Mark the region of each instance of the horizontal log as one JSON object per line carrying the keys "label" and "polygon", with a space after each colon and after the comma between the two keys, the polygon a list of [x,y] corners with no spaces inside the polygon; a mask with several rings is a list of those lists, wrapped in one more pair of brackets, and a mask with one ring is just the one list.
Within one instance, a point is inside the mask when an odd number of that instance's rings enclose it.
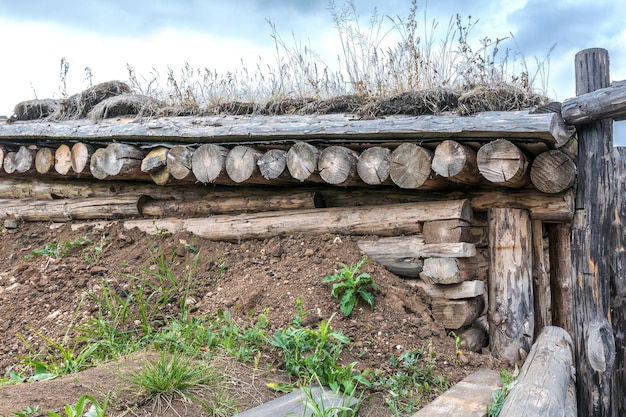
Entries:
{"label": "horizontal log", "polygon": [[612,118],[617,121],[626,119],[626,82],[618,82],[611,86],[604,88],[572,98],[568,99],[563,102],[561,111],[564,122],[572,124],[584,124],[599,120]]}
{"label": "horizontal log", "polygon": [[483,177],[488,181],[497,185],[514,188],[520,188],[530,184],[530,179],[529,175],[530,169],[530,165],[528,159],[518,147],[510,141],[502,139],[498,139],[483,146],[478,150],[477,157],[478,170]]}
{"label": "horizontal log", "polygon": [[45,221],[64,222],[72,220],[105,219],[114,219],[134,217],[140,216],[138,205],[138,197],[112,197],[107,198],[97,198],[62,200],[0,200],[0,219],[12,218],[27,221]]}
{"label": "horizontal log", "polygon": [[[432,217],[432,204],[422,203],[408,203],[395,205],[348,208],[335,208],[308,210],[295,210],[279,212],[268,212],[231,216],[224,215],[195,219],[165,219],[146,221],[126,221],[124,225],[128,229],[136,227],[148,233],[154,233],[186,231],[207,239],[214,240],[236,241],[248,239],[261,239],[276,236],[301,233],[332,233],[354,235],[364,235],[375,234],[387,236],[416,233],[421,230],[420,217]],[[458,250],[469,254],[474,247],[469,244],[458,244],[464,246]],[[457,208],[464,204],[457,202]]]}
{"label": "horizontal log", "polygon": [[433,156],[433,152],[423,147],[410,143],[404,143],[392,151],[390,157],[390,177],[393,183],[404,189],[430,189],[443,188],[449,183],[433,172],[431,163]]}
{"label": "horizontal log", "polygon": [[418,279],[416,280],[408,280],[406,281],[409,285],[421,288],[428,295],[433,298],[460,299],[476,297],[485,293],[485,286],[483,281],[467,281],[456,284],[445,285],[433,284],[425,282],[422,280]]}
{"label": "horizontal log", "polygon": [[351,149],[341,146],[330,146],[323,149],[319,155],[317,168],[321,178],[327,183],[337,185],[346,185],[346,182],[353,181],[356,174],[357,163],[359,154]]}
{"label": "horizontal log", "polygon": [[385,183],[389,183],[391,151],[387,148],[383,147],[369,147],[360,154],[357,164],[357,172],[362,181],[367,184],[374,185],[379,185]]}
{"label": "horizontal log", "polygon": [[567,190],[573,186],[575,182],[577,169],[576,164],[564,153],[558,150],[551,150],[538,155],[533,161],[530,172],[530,177],[533,184],[539,191],[546,193],[559,193]]}
{"label": "horizontal log", "polygon": [[419,276],[426,282],[433,284],[453,284],[474,279],[487,279],[486,274],[488,270],[487,260],[481,253],[477,253],[476,256],[462,258],[452,257],[443,257],[435,256],[424,259],[423,270]]}
{"label": "horizontal log", "polygon": [[262,153],[254,149],[247,146],[243,146],[239,145],[230,150],[225,160],[225,169],[230,179],[236,183],[241,183],[245,181],[248,181],[254,177],[258,180],[261,176],[257,162],[262,155]]}
{"label": "horizontal log", "polygon": [[368,120],[355,118],[349,114],[341,114],[310,116],[287,115],[283,116],[252,116],[244,118],[237,116],[182,117],[153,119],[140,123],[128,123],[124,118],[102,120],[96,124],[81,120],[52,123],[30,122],[17,122],[0,126],[0,137],[17,141],[66,140],[154,142],[189,143],[230,143],[240,141],[266,143],[284,143],[288,141],[323,139],[329,142],[348,143],[362,140],[367,143],[422,139],[427,140],[440,140],[444,138],[501,138],[540,140],[550,143],[557,143],[565,136],[569,137],[560,115],[555,113],[531,114],[527,111],[508,112],[486,112],[467,117],[450,115],[442,116],[388,116],[383,119]]}
{"label": "horizontal log", "polygon": [[482,182],[482,177],[478,169],[476,151],[469,147],[458,142],[450,140],[446,140],[437,146],[432,162],[432,167],[435,172],[441,176],[453,182],[457,183],[474,185]]}
{"label": "horizontal log", "polygon": [[571,395],[571,391],[575,391],[574,385],[573,346],[572,339],[566,331],[558,327],[546,326],[538,337],[521,369],[515,385],[511,390],[500,413],[500,417],[551,417],[572,416],[571,411],[576,410],[575,401],[575,396]]}
{"label": "horizontal log", "polygon": [[198,199],[159,200],[144,198],[139,201],[139,210],[142,215],[159,217],[168,216],[194,217],[215,214],[230,214],[246,212],[305,209],[315,208],[315,192],[293,192],[273,195],[244,195],[236,197],[214,197]]}
{"label": "horizontal log", "polygon": [[451,220],[440,220],[425,222],[423,226],[423,232],[425,243],[443,243],[470,242],[471,235],[470,232],[470,223],[463,220],[453,219]]}
{"label": "horizontal log", "polygon": [[264,153],[259,159],[257,163],[262,176],[267,180],[271,180],[281,178],[286,171],[287,165],[287,151],[280,149],[271,149]]}
{"label": "horizontal log", "polygon": [[174,145],[169,151],[167,155],[167,166],[169,174],[175,179],[182,180],[189,178],[195,179],[192,173],[192,161],[193,151],[191,148],[181,145]]}
{"label": "horizontal log", "polygon": [[470,324],[479,316],[483,309],[483,301],[482,297],[477,297],[473,298],[456,300],[451,300],[440,298],[433,299],[432,304],[432,313],[436,322],[440,324],[445,328],[454,330]]}

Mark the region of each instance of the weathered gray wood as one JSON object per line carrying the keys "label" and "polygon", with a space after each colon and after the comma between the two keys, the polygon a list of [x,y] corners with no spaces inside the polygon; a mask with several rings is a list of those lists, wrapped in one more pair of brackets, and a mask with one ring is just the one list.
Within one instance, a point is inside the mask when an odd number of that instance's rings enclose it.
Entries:
{"label": "weathered gray wood", "polygon": [[167,156],[169,152],[169,149],[165,147],[158,147],[150,150],[143,159],[141,163],[141,171],[145,173],[151,174],[162,169],[167,166]]}
{"label": "weathered gray wood", "polygon": [[557,193],[562,192],[570,188],[574,185],[576,178],[576,164],[564,153],[558,150],[551,150],[538,155],[533,162],[530,171],[530,179],[534,186],[540,191],[547,193]]}
{"label": "weathered gray wood", "polygon": [[180,145],[176,145],[169,149],[167,156],[167,165],[170,176],[177,180],[183,180],[189,178],[194,178],[192,171],[192,162],[193,150],[186,146]]}
{"label": "weathered gray wood", "polygon": [[544,261],[544,253],[543,222],[536,220],[531,221],[532,237],[532,267],[533,289],[533,298],[535,325],[535,334],[538,334],[544,326],[552,325],[550,311],[551,311],[550,277]]}
{"label": "weathered gray wood", "polygon": [[[276,236],[301,233],[331,233],[361,235],[375,234],[386,236],[418,233],[421,229],[421,224],[415,219],[432,216],[425,203],[407,203],[398,205],[319,209],[311,210],[295,210],[276,212],[264,212],[233,216],[222,215],[204,218],[186,219],[175,219],[171,218],[146,221],[142,220],[124,222],[124,227],[130,229],[136,227],[148,233],[154,233],[186,231],[207,239],[214,240],[237,241],[249,239],[261,239]],[[458,245],[459,256],[472,256],[475,252],[474,245],[463,243],[447,245]]]}
{"label": "weathered gray wood", "polygon": [[[237,414],[238,417],[291,417],[296,416],[309,417],[314,416],[311,408],[306,405],[307,397],[303,389],[299,389],[268,402],[261,405]],[[327,410],[334,407],[343,407],[354,408],[357,404],[358,398],[349,395],[336,394],[327,388],[323,388],[317,385],[314,385],[308,388],[310,395],[317,404],[323,403]]]}
{"label": "weathered gray wood", "polygon": [[611,286],[611,320],[615,337],[615,345],[623,348],[616,350],[616,354],[612,380],[613,386],[612,391],[616,408],[616,415],[626,415],[626,352],[623,347],[626,346],[626,226],[626,147],[618,147],[614,149],[615,161],[615,187],[616,203],[615,216],[612,234],[613,260],[613,270]]}
{"label": "weathered gray wood", "polygon": [[405,251],[408,242],[418,245],[424,245],[423,236],[419,235],[408,237],[391,237],[379,239],[378,241],[359,241],[358,246],[369,258],[382,265],[391,272],[400,277],[407,278],[418,278],[423,266],[423,262],[420,256],[409,256]]}
{"label": "weathered gray wood", "polygon": [[573,336],[574,334],[574,314],[573,297],[572,293],[574,284],[572,281],[571,238],[571,225],[562,223],[564,224],[550,224],[546,225],[548,233],[549,246],[550,278],[551,310],[551,317],[553,325],[563,328]]}
{"label": "weathered gray wood", "polygon": [[297,180],[302,181],[308,180],[313,174],[317,173],[317,164],[320,151],[316,147],[305,142],[299,142],[290,147],[287,156],[287,166],[291,176]]}
{"label": "weathered gray wood", "polygon": [[474,325],[462,328],[455,331],[455,334],[461,339],[460,348],[464,350],[466,349],[475,352],[481,353],[483,348],[487,347],[489,343],[488,336],[488,332],[481,328]]}
{"label": "weathered gray wood", "polygon": [[271,149],[264,153],[259,159],[257,163],[262,176],[267,180],[271,180],[279,178],[286,172],[287,164],[287,151],[280,149]]}
{"label": "weathered gray wood", "polygon": [[[135,146],[121,143],[111,143],[105,148],[104,155],[104,171],[109,176],[118,176],[124,178],[133,178],[134,176],[141,177],[141,166],[145,153],[139,148]],[[71,165],[71,153],[70,155],[70,167]]]}
{"label": "weathered gray wood", "polygon": [[247,146],[238,145],[229,151],[225,161],[225,169],[230,179],[236,183],[241,183],[249,180],[254,177],[261,179],[259,168],[257,163],[262,154],[261,152]]}
{"label": "weathered gray wood", "polygon": [[0,219],[13,218],[28,221],[48,221],[63,222],[72,220],[101,219],[111,219],[135,217],[140,215],[138,208],[138,197],[110,197],[106,198],[97,198],[62,200],[0,200]]}
{"label": "weathered gray wood", "polygon": [[305,139],[322,139],[339,143],[352,142],[362,139],[369,143],[420,139],[439,140],[443,138],[468,139],[503,137],[536,140],[554,143],[569,135],[563,125],[561,116],[555,113],[531,114],[527,111],[513,112],[485,112],[470,117],[448,116],[388,116],[383,119],[359,120],[350,115],[344,114],[309,116],[288,115],[284,116],[252,116],[248,117],[230,116],[160,118],[138,123],[129,123],[125,120],[107,119],[95,124],[82,120],[51,123],[20,122],[0,125],[0,138],[10,138],[14,140],[103,140],[118,140],[184,143],[190,142],[211,143],[222,143],[242,141],[273,142],[282,143]]}
{"label": "weathered gray wood", "polygon": [[451,220],[440,220],[428,222],[425,222],[423,226],[423,234],[426,243],[439,243],[470,242],[471,236],[470,227],[470,223],[463,220],[453,219]]}
{"label": "weathered gray wood", "polygon": [[487,406],[491,404],[493,399],[493,394],[501,385],[501,380],[498,371],[486,370],[478,370],[465,378],[414,414],[412,417],[485,417]]}
{"label": "weathered gray wood", "polygon": [[457,183],[474,185],[482,182],[482,177],[478,169],[476,152],[471,148],[456,141],[446,140],[438,145],[434,153],[432,164],[432,169],[441,176],[453,182]]}
{"label": "weathered gray wood", "polygon": [[199,182],[207,184],[215,182],[216,180],[225,176],[225,162],[228,151],[227,149],[221,146],[212,144],[204,144],[195,150],[191,159],[192,167],[192,171],[195,177]]}
{"label": "weathered gray wood", "polygon": [[106,153],[105,154],[106,148],[97,148],[93,153],[90,159],[90,172],[93,177],[100,180],[105,179],[109,176],[105,171]]}
{"label": "weathered gray wood", "polygon": [[450,300],[442,298],[434,298],[431,305],[434,319],[438,323],[447,329],[455,330],[472,323],[481,313],[484,306],[484,302],[482,297],[478,297],[455,300]]}
{"label": "weathered gray wood", "polygon": [[52,149],[48,147],[42,147],[37,150],[34,163],[36,171],[40,174],[46,174],[52,170],[54,166],[54,153]]}
{"label": "weathered gray wood", "polygon": [[35,172],[35,163],[34,165],[36,151],[36,147],[20,146],[18,150],[15,154],[15,172],[21,174]]}
{"label": "weathered gray wood", "polygon": [[482,295],[484,292],[485,287],[483,281],[467,281],[456,284],[443,285],[427,283],[419,279],[414,280],[406,280],[405,282],[412,286],[415,286],[421,288],[428,295],[433,298],[456,299],[460,299],[476,297]]}
{"label": "weathered gray wood", "polygon": [[83,143],[79,142],[74,144],[71,148],[71,162],[72,170],[77,174],[86,173],[89,166],[89,162],[94,150],[93,146]]}
{"label": "weathered gray wood", "polygon": [[483,177],[490,182],[499,185],[514,188],[522,188],[530,183],[529,169],[530,167],[528,159],[521,150],[516,145],[509,141],[504,139],[499,139],[483,146],[478,150],[477,157],[478,169]]}
{"label": "weathered gray wood", "polygon": [[459,257],[437,257],[435,256],[424,259],[423,269],[419,276],[425,281],[434,284],[453,284],[474,279],[486,279],[487,261],[482,255],[478,254],[476,256],[463,258]]}
{"label": "weathered gray wood", "polygon": [[604,119],[626,120],[626,84],[622,83],[617,84],[596,90],[565,100],[562,105],[562,115],[565,122],[572,124],[584,124]]}
{"label": "weathered gray wood", "polygon": [[[7,150],[2,146],[0,146],[0,169],[3,169],[3,165],[5,156],[7,152]],[[1,175],[1,171],[0,173]]]}
{"label": "weathered gray wood", "polygon": [[505,208],[489,209],[489,314],[491,351],[494,356],[515,362],[519,362],[523,356],[529,352],[534,336],[534,324],[532,282],[532,235],[529,214],[524,210]]}
{"label": "weathered gray wood", "polygon": [[[577,381],[577,399],[580,417],[615,415],[611,392],[613,367],[615,356],[615,345],[612,327],[610,323],[610,285],[612,250],[611,243],[611,233],[615,207],[612,119],[578,126],[579,154],[576,211],[572,225],[572,259],[574,279],[575,331]],[[579,52],[575,57],[576,93],[580,95],[610,86],[609,57],[607,50],[595,48]]]}
{"label": "weathered gray wood", "polygon": [[357,172],[362,181],[371,185],[379,185],[385,183],[389,183],[391,150],[385,147],[369,147],[360,154],[357,164]]}
{"label": "weathered gray wood", "polygon": [[434,153],[427,149],[412,143],[404,143],[392,151],[390,158],[390,177],[394,184],[404,189],[428,189],[443,188],[448,183],[432,171],[431,161]]}
{"label": "weathered gray wood", "polygon": [[55,163],[54,167],[56,172],[62,175],[68,175],[72,167],[71,148],[65,144],[61,144],[55,151]]}
{"label": "weathered gray wood", "polygon": [[348,148],[340,146],[330,146],[325,148],[320,152],[317,165],[317,169],[321,178],[327,183],[336,185],[345,184],[350,180],[354,180],[358,158],[358,153]]}
{"label": "weathered gray wood", "polygon": [[[573,399],[567,393],[575,383],[575,369],[573,365],[573,344],[570,336],[565,330],[558,327],[548,326],[543,329],[532,348],[521,370],[516,383],[507,397],[499,416],[504,417],[575,417],[576,406],[567,403]],[[575,414],[569,414],[573,410]]]}

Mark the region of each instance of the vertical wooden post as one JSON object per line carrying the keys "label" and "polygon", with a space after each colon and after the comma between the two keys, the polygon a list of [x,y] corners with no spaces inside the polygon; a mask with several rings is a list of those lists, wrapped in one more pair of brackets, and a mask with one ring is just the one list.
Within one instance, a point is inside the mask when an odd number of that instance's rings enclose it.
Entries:
{"label": "vertical wooden post", "polygon": [[548,231],[549,247],[550,275],[551,306],[552,320],[552,324],[566,330],[573,339],[574,335],[574,313],[573,298],[572,294],[573,288],[572,266],[571,259],[571,228],[570,224],[558,223],[545,225]]}
{"label": "vertical wooden post", "polygon": [[550,279],[545,267],[544,256],[543,223],[540,219],[531,221],[532,233],[532,253],[533,267],[532,265],[534,310],[535,324],[534,331],[537,336],[544,327],[551,325],[550,306],[551,308]]}
{"label": "vertical wooden post", "polygon": [[[612,119],[577,126],[579,145],[578,181],[575,214],[572,225],[572,259],[574,279],[576,362],[577,374],[577,396],[580,417],[597,416],[614,416],[611,398],[611,379],[615,353],[613,330],[609,320],[610,279],[611,275],[611,233],[614,214],[613,181],[613,158]],[[581,51],[575,56],[576,94],[581,95],[610,85],[608,52],[603,49],[595,48]]]}
{"label": "vertical wooden post", "polygon": [[626,361],[624,347],[626,343],[626,222],[626,147],[619,147],[614,150],[615,158],[615,190],[616,200],[615,221],[613,231],[613,272],[611,290],[611,317],[615,338],[615,344],[621,348],[617,349],[612,379],[613,383],[613,391],[616,416],[626,416]]}
{"label": "vertical wooden post", "polygon": [[530,217],[528,211],[510,208],[493,208],[488,211],[489,235],[489,328],[492,355],[514,362],[519,362],[530,351],[534,334],[534,319],[532,273],[532,237]]}

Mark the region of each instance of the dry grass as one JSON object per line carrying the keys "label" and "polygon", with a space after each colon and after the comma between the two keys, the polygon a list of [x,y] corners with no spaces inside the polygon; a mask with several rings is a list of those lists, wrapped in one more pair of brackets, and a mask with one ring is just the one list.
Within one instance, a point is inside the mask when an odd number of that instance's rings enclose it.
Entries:
{"label": "dry grass", "polygon": [[[100,84],[61,101],[53,113],[36,106],[16,108],[16,117],[31,118],[48,117],[54,121],[86,117],[90,111],[95,120],[125,113],[144,116],[165,115],[169,116],[225,114],[314,114],[338,112],[353,112],[365,117],[374,117],[386,114],[436,114],[457,109],[461,115],[487,110],[515,110],[545,103],[549,70],[550,50],[544,59],[529,60],[519,51],[502,49],[503,41],[511,36],[475,40],[473,34],[479,21],[453,15],[445,28],[439,28],[439,22],[428,20],[427,11],[419,9],[417,0],[413,0],[407,17],[380,16],[375,10],[364,25],[353,0],[349,0],[339,6],[330,1],[329,11],[337,33],[342,52],[335,68],[324,62],[310,44],[303,44],[293,34],[290,43],[280,35],[272,22],[268,22],[275,47],[274,62],[265,63],[261,57],[252,69],[242,62],[241,68],[223,73],[207,68],[195,68],[187,64],[179,71],[169,68],[164,79],[155,69],[149,75],[137,75],[132,67],[128,66],[128,84],[117,82]],[[65,81],[69,67],[63,59],[61,65],[61,90],[65,96]],[[95,108],[98,103],[110,97],[133,93],[123,99],[119,98]],[[91,68],[85,78],[91,81]]]}

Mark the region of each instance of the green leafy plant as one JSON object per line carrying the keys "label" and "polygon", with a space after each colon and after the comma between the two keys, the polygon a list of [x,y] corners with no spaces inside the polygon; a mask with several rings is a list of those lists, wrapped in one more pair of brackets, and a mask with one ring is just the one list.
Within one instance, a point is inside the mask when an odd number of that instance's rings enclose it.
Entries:
{"label": "green leafy plant", "polygon": [[354,398],[354,394],[356,390],[343,396],[340,391],[333,391],[334,395],[342,399],[338,405],[327,405],[324,399],[327,394],[325,389],[320,385],[321,393],[319,398],[314,394],[311,386],[301,387],[304,397],[303,404],[311,417],[351,417],[355,416],[360,404],[362,400],[362,395],[357,399],[354,406],[350,406]]}
{"label": "green leafy plant", "polygon": [[326,277],[321,281],[324,283],[334,282],[331,292],[332,297],[340,299],[340,310],[345,316],[349,316],[355,307],[359,299],[365,301],[373,310],[375,305],[375,299],[372,291],[377,291],[378,287],[371,277],[368,273],[358,273],[359,269],[370,259],[366,257],[350,267],[343,263],[339,263],[341,270],[337,273]]}
{"label": "green leafy plant", "polygon": [[393,372],[389,374],[384,374],[380,371],[375,372],[372,378],[372,386],[376,389],[381,389],[387,392],[385,399],[386,403],[395,416],[416,411],[426,395],[434,389],[443,390],[447,389],[449,383],[443,378],[434,375],[434,353],[425,354],[425,347],[415,350],[405,350],[398,356],[392,355],[389,364]]}
{"label": "green leafy plant", "polygon": [[77,237],[75,240],[69,240],[61,242],[50,242],[40,249],[34,249],[30,254],[26,256],[27,259],[34,258],[41,256],[45,256],[51,258],[62,258],[67,256],[77,248],[81,246],[93,243],[87,236]]}
{"label": "green leafy plant", "polygon": [[519,370],[517,364],[513,372],[504,369],[500,371],[500,377],[502,382],[502,386],[498,390],[493,393],[493,398],[491,404],[488,405],[486,411],[488,417],[498,417],[504,405],[505,400],[507,396],[516,383],[516,380],[519,374]]}
{"label": "green leafy plant", "polygon": [[[65,417],[105,417],[108,399],[108,394],[107,396],[102,404],[92,396],[85,394],[78,399],[75,405],[67,405],[64,407]],[[50,411],[46,413],[50,417],[63,417],[63,415],[59,413]]]}
{"label": "green leafy plant", "polygon": [[309,329],[298,326],[276,331],[270,343],[282,351],[285,361],[285,368],[288,373],[297,377],[300,385],[306,384],[313,378],[319,379],[320,384],[329,386],[333,391],[340,390],[351,394],[358,383],[369,385],[369,381],[366,379],[367,373],[361,374],[355,370],[356,362],[345,365],[340,364],[339,359],[343,349],[350,341],[342,332],[332,330],[331,323],[333,316],[327,321],[321,321],[317,329]]}
{"label": "green leafy plant", "polygon": [[24,410],[20,411],[13,411],[12,414],[17,417],[30,417],[34,416],[38,414],[40,410],[40,406],[32,406],[28,405]]}

